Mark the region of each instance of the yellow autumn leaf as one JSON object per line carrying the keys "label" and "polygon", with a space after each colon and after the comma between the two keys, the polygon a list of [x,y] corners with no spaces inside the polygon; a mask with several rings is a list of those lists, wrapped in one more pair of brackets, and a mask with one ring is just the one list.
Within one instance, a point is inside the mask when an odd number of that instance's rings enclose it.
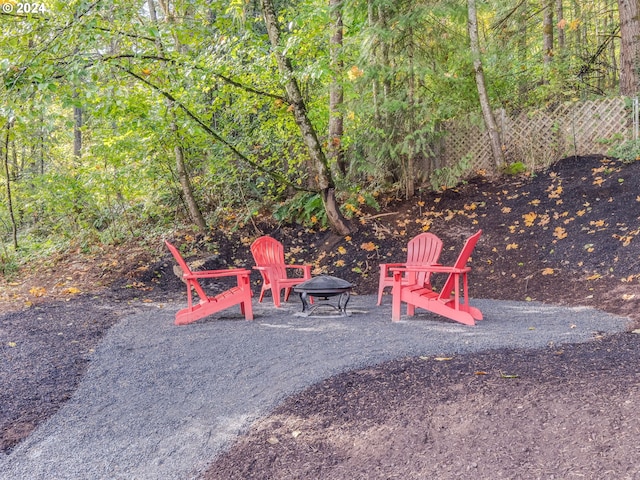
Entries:
{"label": "yellow autumn leaf", "polygon": [[72,295],[77,294],[81,292],[78,288],[74,287],[70,287],[63,290],[62,294],[68,294]]}
{"label": "yellow autumn leaf", "polygon": [[567,234],[565,229],[561,227],[556,227],[554,230],[553,236],[559,239],[563,239],[567,237]]}
{"label": "yellow autumn leaf", "polygon": [[501,210],[502,213],[505,214],[509,213],[513,210],[509,207],[503,207]]}
{"label": "yellow autumn leaf", "polygon": [[46,289],[42,287],[32,287],[29,291],[29,292],[32,296],[39,297],[44,296],[46,293]]}
{"label": "yellow autumn leaf", "polygon": [[347,75],[350,81],[354,81],[358,78],[363,76],[364,72],[358,67],[357,66],[353,66],[348,70]]}
{"label": "yellow autumn leaf", "polygon": [[633,299],[634,297],[635,299],[635,294],[623,294],[622,297],[623,300],[628,301]]}
{"label": "yellow autumn leaf", "polygon": [[343,246],[339,246],[337,250],[339,254],[343,255],[344,254],[347,252],[345,248]]}
{"label": "yellow autumn leaf", "polygon": [[580,217],[584,215],[586,212],[586,210],[582,209],[584,210],[580,210],[576,212],[576,215]]}
{"label": "yellow autumn leaf", "polygon": [[537,217],[537,214],[533,212],[529,212],[529,213],[522,215],[524,219],[525,226],[532,227]]}
{"label": "yellow autumn leaf", "polygon": [[601,278],[601,275],[597,273],[594,274],[586,278],[586,280],[590,281],[595,280]]}
{"label": "yellow autumn leaf", "polygon": [[372,242],[369,242],[361,244],[361,248],[366,251],[372,251],[376,249],[377,248],[375,244]]}
{"label": "yellow autumn leaf", "polygon": [[546,268],[542,271],[542,275],[551,275],[555,273],[554,269],[550,268]]}
{"label": "yellow autumn leaf", "polygon": [[528,203],[534,206],[538,206],[541,202],[539,199],[535,199],[531,201]]}
{"label": "yellow autumn leaf", "polygon": [[506,246],[506,250],[511,250],[518,249],[518,244],[516,243],[511,243]]}
{"label": "yellow autumn leaf", "polygon": [[603,220],[599,220],[595,221],[590,221],[590,225],[597,227],[601,227],[605,226],[605,221]]}
{"label": "yellow autumn leaf", "polygon": [[338,260],[333,264],[337,267],[343,267],[345,264],[344,260]]}
{"label": "yellow autumn leaf", "polygon": [[15,348],[17,345],[17,343],[15,342],[8,342],[7,345],[12,348]]}

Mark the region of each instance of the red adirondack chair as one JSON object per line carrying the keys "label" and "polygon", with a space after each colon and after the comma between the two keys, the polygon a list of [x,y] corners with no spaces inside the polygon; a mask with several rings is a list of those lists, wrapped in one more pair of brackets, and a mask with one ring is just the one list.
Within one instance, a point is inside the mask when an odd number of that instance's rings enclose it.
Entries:
{"label": "red adirondack chair", "polygon": [[[177,312],[175,325],[185,325],[212,314],[239,304],[241,311],[246,320],[253,320],[253,313],[251,299],[252,295],[250,284],[250,270],[244,269],[213,270],[192,272],[180,254],[176,247],[167,241],[164,241],[183,272],[183,278],[187,287],[188,307]],[[237,286],[212,297],[208,297],[197,279],[228,277],[237,276]],[[196,292],[199,298],[199,303],[193,305],[192,288]]]}
{"label": "red adirondack chair", "polygon": [[[401,302],[405,302],[407,306],[407,315],[414,316],[416,306],[467,325],[475,325],[475,320],[481,320],[483,316],[479,309],[469,306],[467,274],[472,268],[465,266],[481,235],[482,231],[480,230],[468,238],[454,265],[450,267],[441,265],[398,267],[391,269],[394,276],[392,308],[392,321],[399,321],[401,314]],[[439,293],[435,292],[432,288],[418,285],[402,285],[403,274],[407,271],[423,271],[433,273],[450,273]],[[463,284],[462,302],[460,298],[460,283],[461,279]]]}
{"label": "red adirondack chair", "polygon": [[[289,265],[285,264],[283,244],[269,236],[262,236],[255,240],[251,245],[250,249],[256,264],[254,268],[261,273],[263,281],[261,292],[259,298],[259,302],[262,302],[266,291],[271,290],[275,306],[280,308],[280,294],[281,290],[285,289],[284,301],[288,300],[292,287],[307,280],[311,279],[311,265]],[[288,271],[297,271],[303,276],[292,277],[288,275]]]}
{"label": "red adirondack chair", "polygon": [[[393,286],[393,276],[390,269],[396,267],[403,267],[436,264],[442,249],[442,242],[436,235],[427,232],[419,234],[408,242],[407,247],[407,261],[404,263],[392,263],[380,264],[380,274],[377,306],[381,305],[384,288]],[[430,288],[430,278],[431,272],[423,271],[406,271],[402,278],[402,285],[408,285],[417,284]]]}

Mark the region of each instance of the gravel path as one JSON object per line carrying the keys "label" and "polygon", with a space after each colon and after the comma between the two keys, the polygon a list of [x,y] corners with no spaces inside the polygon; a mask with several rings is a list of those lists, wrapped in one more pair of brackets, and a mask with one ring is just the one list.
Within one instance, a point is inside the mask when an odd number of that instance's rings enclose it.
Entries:
{"label": "gravel path", "polygon": [[72,399],[62,409],[8,455],[0,455],[0,475],[2,479],[195,479],[213,459],[255,420],[263,416],[286,397],[336,373],[404,356],[459,354],[503,347],[541,348],[551,343],[573,343],[591,340],[597,332],[611,333],[625,330],[630,320],[587,308],[569,308],[530,303],[483,301],[472,302],[482,310],[486,319],[473,328],[443,321],[425,313],[395,324],[390,321],[390,305],[375,307],[374,296],[355,296],[350,303],[351,318],[303,318],[292,315],[300,308],[295,300],[277,311],[267,303],[255,306],[256,321],[247,323],[233,310],[186,327],[173,326],[173,315],[182,305],[172,304],[129,317],[113,327],[93,356],[89,370]]}

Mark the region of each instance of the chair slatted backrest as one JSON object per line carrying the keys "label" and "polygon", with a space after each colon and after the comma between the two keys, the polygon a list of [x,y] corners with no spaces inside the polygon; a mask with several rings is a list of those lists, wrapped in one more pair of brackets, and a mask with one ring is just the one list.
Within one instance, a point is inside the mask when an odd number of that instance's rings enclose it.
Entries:
{"label": "chair slatted backrest", "polygon": [[[417,266],[437,263],[439,257],[443,246],[442,241],[436,235],[426,232],[418,235],[409,241],[407,245],[407,266]],[[418,285],[423,285],[429,282],[430,272],[418,272],[416,281]]]}
{"label": "chair slatted backrest", "polygon": [[286,274],[284,252],[284,247],[279,241],[269,236],[262,236],[255,240],[251,246],[251,252],[258,267],[270,267],[278,278],[286,278]]}
{"label": "chair slatted backrest", "polygon": [[[480,230],[468,238],[456,261],[453,266],[455,268],[464,268],[482,233],[482,230]],[[439,295],[439,299],[449,299],[455,287],[455,281],[456,275],[450,274],[442,288]]]}
{"label": "chair slatted backrest", "polygon": [[[192,272],[183,258],[176,247],[167,241],[165,243],[185,275],[192,275]],[[190,285],[194,287],[200,299],[204,299],[208,298],[198,281],[194,279],[185,280],[188,286]]]}

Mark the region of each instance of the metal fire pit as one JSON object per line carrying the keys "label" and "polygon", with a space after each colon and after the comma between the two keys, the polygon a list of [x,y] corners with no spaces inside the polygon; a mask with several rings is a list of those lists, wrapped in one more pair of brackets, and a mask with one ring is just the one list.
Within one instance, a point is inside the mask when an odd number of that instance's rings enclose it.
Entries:
{"label": "metal fire pit", "polygon": [[[302,312],[298,315],[305,316],[309,316],[320,307],[328,306],[338,311],[341,316],[348,316],[346,307],[350,297],[350,291],[353,285],[345,280],[336,277],[325,275],[320,275],[295,286],[293,291],[300,294],[302,305]],[[329,303],[328,298],[339,296],[337,306]],[[314,298],[314,304],[310,304],[310,297]]]}

